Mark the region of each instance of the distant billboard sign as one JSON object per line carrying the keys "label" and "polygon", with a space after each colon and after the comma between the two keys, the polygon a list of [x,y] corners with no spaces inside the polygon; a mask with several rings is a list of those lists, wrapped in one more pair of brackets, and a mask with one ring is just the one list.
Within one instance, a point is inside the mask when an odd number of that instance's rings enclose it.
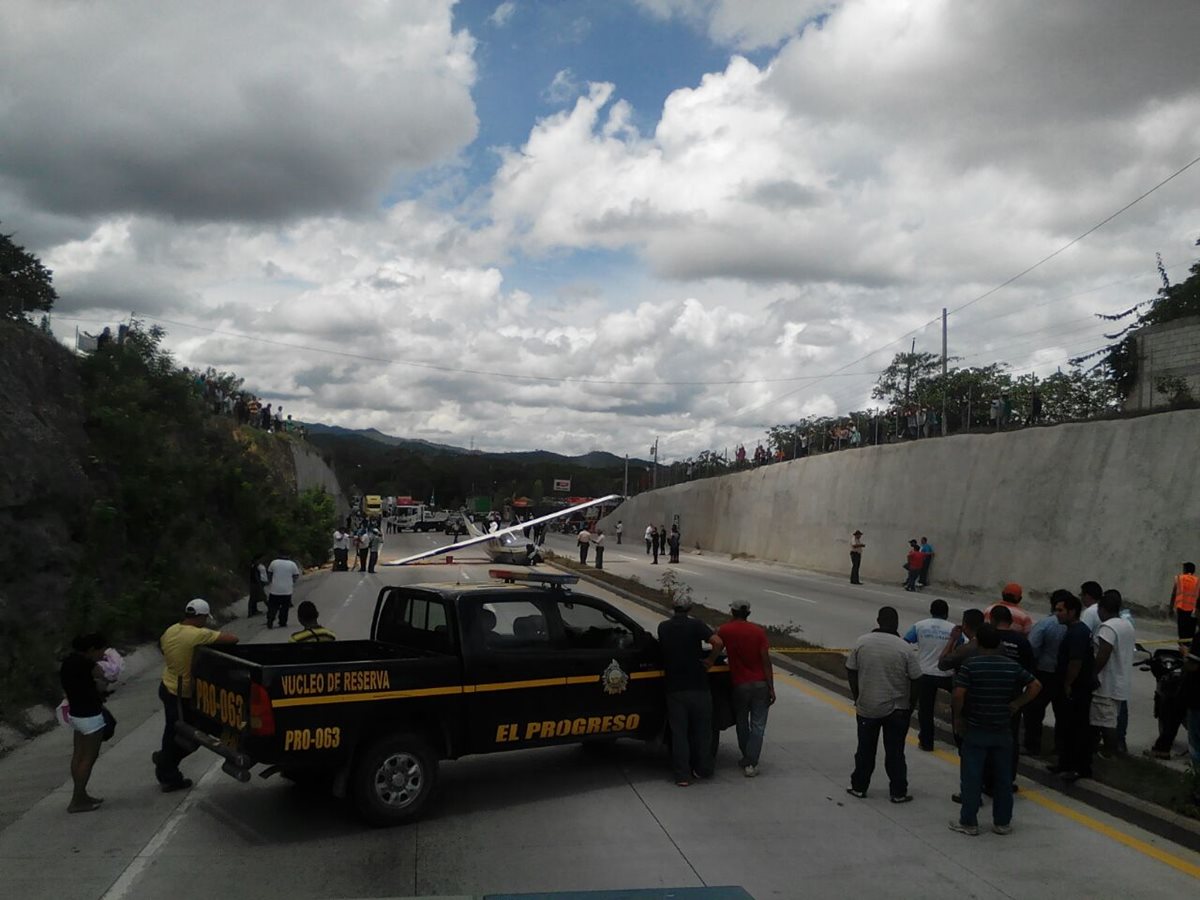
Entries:
{"label": "distant billboard sign", "polygon": [[553,490],[557,492],[570,492],[571,488],[571,479],[553,479]]}

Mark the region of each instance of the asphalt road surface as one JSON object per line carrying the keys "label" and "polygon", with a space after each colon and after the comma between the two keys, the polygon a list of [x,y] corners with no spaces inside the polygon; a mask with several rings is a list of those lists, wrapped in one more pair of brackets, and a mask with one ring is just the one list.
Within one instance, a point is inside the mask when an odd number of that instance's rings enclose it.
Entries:
{"label": "asphalt road surface", "polygon": [[[568,746],[474,758],[444,764],[439,790],[425,820],[387,831],[367,829],[338,800],[275,778],[240,784],[221,773],[212,756],[198,751],[182,767],[198,784],[187,793],[161,794],[148,759],[161,734],[155,655],[150,650],[132,657],[130,676],[110,705],[119,720],[117,738],[105,747],[92,781],[92,792],[108,799],[99,813],[68,815],[70,733],[59,728],[0,760],[0,868],[6,897],[55,900],[142,898],[262,898],[398,897],[519,892],[740,885],[756,898],[873,896],[965,898],[1094,896],[1183,897],[1200,886],[1200,856],[1052,792],[1027,783],[1017,801],[1013,835],[964,837],[946,829],[957,810],[948,799],[957,786],[957,760],[947,753],[908,753],[911,804],[889,804],[881,763],[866,801],[845,794],[855,743],[855,721],[844,700],[787,674],[778,676],[778,701],[771,712],[760,777],[749,780],[737,768],[731,731],[723,739],[714,780],[684,789],[673,786],[662,749],[626,741],[599,755]],[[366,636],[377,590],[383,584],[486,578],[487,565],[464,565],[382,569],[375,575],[322,572],[302,580],[297,599],[313,599],[327,626],[345,638]],[[771,573],[764,585],[832,604],[837,589],[805,589],[781,573]],[[235,621],[231,627],[254,641],[286,640],[287,630],[266,631],[260,619]],[[389,538],[385,558],[437,543],[437,536]],[[648,627],[656,618],[643,608],[617,601]]]}
{"label": "asphalt road surface", "polygon": [[[792,567],[711,554],[682,553],[680,564],[667,566],[663,555],[658,566],[653,565],[640,535],[617,546],[612,535],[606,535],[605,569],[615,574],[636,576],[645,584],[658,586],[662,573],[669,568],[692,589],[695,601],[723,610],[734,598],[752,601],[751,619],[761,624],[800,625],[799,638],[829,648],[849,648],[860,635],[874,628],[878,609],[885,604],[898,609],[902,634],[914,622],[927,617],[932,599],[947,599],[952,622],[960,622],[963,609],[985,608],[997,599],[937,585],[935,560],[932,583],[921,592],[906,592],[902,586],[901,558],[897,555],[896,584],[865,583],[857,586],[849,584],[849,559],[844,577],[809,572]],[[1134,671],[1128,739],[1130,753],[1139,754],[1153,744],[1158,734],[1153,712],[1154,679],[1148,672]],[[1137,620],[1134,627],[1139,641],[1165,641],[1176,637],[1173,622]],[[546,544],[557,553],[579,558],[574,536],[550,534]],[[1183,768],[1187,754],[1186,736],[1182,728],[1176,742],[1174,765]],[[1049,604],[1026,601],[1029,613],[1037,620],[1049,613]],[[1063,586],[1074,591],[1088,577],[1084,571],[1076,584]],[[1163,605],[1169,593],[1169,581],[1165,583]],[[1014,573],[1012,581],[1021,582],[1021,573]],[[1053,711],[1047,710],[1047,721],[1053,722]]]}

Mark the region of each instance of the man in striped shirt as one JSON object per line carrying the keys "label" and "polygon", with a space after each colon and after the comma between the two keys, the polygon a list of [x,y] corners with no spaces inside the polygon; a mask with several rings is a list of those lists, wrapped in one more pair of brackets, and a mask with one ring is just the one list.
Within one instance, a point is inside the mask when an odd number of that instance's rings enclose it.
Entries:
{"label": "man in striped shirt", "polygon": [[993,831],[998,834],[1010,834],[1013,808],[1011,718],[1040,692],[1041,686],[1028,670],[1002,652],[999,632],[992,626],[985,624],[977,631],[978,654],[964,661],[958,670],[953,697],[955,729],[962,735],[960,771],[962,804],[959,818],[948,823],[951,829],[969,835],[978,835],[978,816],[985,769],[990,769],[994,775]]}

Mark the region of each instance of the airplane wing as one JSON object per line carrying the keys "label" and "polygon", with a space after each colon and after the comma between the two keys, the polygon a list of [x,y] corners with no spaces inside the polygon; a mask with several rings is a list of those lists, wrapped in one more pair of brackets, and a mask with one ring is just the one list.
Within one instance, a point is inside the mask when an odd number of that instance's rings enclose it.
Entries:
{"label": "airplane wing", "polygon": [[575,512],[618,499],[620,495],[608,495],[600,498],[505,528],[435,549],[426,551],[398,560],[381,563],[386,566],[401,566],[427,558],[440,555],[461,549],[482,544],[508,534],[522,532],[528,528],[569,515]]}

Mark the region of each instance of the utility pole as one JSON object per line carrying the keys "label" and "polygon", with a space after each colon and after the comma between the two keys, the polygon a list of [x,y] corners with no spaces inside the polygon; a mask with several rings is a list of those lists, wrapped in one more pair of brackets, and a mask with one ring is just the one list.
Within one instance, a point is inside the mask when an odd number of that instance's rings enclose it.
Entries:
{"label": "utility pole", "polygon": [[624,477],[624,484],[622,497],[624,498],[628,497],[628,473],[629,457],[627,453],[625,456]]}
{"label": "utility pole", "polygon": [[912,342],[912,346],[909,357],[907,369],[905,391],[904,414],[907,415],[910,399],[910,390],[913,366],[915,354],[915,337]]}
{"label": "utility pole", "polygon": [[941,431],[943,438],[947,433],[947,424],[946,420],[948,396],[948,366],[947,343],[947,308],[942,308],[942,388],[943,398],[941,420]]}
{"label": "utility pole", "polygon": [[658,446],[659,440],[657,436],[655,442],[651,449],[651,453],[653,462],[652,477],[652,490],[656,489],[657,483],[658,451]]}

